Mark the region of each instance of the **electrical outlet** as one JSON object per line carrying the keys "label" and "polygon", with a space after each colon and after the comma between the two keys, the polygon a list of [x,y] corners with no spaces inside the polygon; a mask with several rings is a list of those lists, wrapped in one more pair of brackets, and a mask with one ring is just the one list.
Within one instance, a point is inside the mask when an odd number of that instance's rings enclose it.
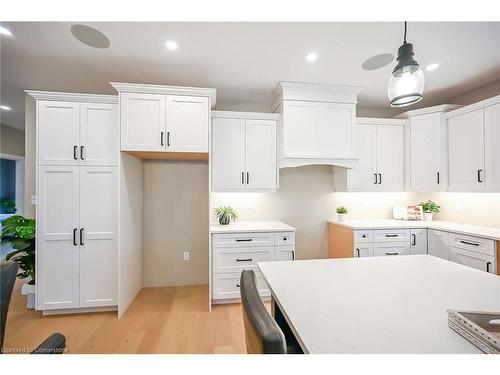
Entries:
{"label": "electrical outlet", "polygon": [[31,205],[35,206],[36,204],[36,195],[32,195],[31,198]]}
{"label": "electrical outlet", "polygon": [[183,256],[184,261],[188,261],[190,260],[190,256],[189,251],[184,251]]}

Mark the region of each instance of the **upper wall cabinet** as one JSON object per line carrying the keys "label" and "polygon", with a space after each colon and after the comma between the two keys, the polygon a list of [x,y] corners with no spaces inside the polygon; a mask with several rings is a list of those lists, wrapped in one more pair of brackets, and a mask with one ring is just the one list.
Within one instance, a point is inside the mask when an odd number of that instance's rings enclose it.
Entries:
{"label": "upper wall cabinet", "polygon": [[211,151],[212,179],[212,192],[254,192],[275,191],[277,187],[276,127],[280,115],[261,113],[252,113],[217,111],[212,111],[212,147]]}
{"label": "upper wall cabinet", "polygon": [[76,165],[99,166],[117,166],[119,153],[119,135],[117,101],[117,96],[37,92],[31,91],[27,92],[37,100],[37,156],[39,165]]}
{"label": "upper wall cabinet", "polygon": [[130,152],[145,158],[151,157],[156,158],[180,158],[184,157],[189,158],[206,158],[208,152],[210,113],[211,107],[215,105],[216,89],[118,83],[110,83],[119,92],[120,108],[121,140],[121,150]]}
{"label": "upper wall cabinet", "polygon": [[389,191],[393,192],[404,191],[405,187],[404,178],[404,132],[405,120],[366,118],[357,118],[355,127],[356,141],[355,147],[358,158],[358,162],[354,168],[350,169],[339,167],[334,167],[334,186],[336,191]]}
{"label": "upper wall cabinet", "polygon": [[459,108],[461,106],[453,105],[442,105],[406,112],[396,117],[401,118],[408,119],[408,125],[406,128],[406,170],[409,181],[409,187],[411,191],[425,192],[442,191],[446,191],[448,181],[447,140],[446,112]]}
{"label": "upper wall cabinet", "polygon": [[493,98],[447,113],[448,122],[449,178],[449,191],[466,192],[500,192],[500,186],[500,138],[500,95]]}
{"label": "upper wall cabinet", "polygon": [[278,139],[278,156],[280,168],[314,164],[321,164],[347,166],[353,166],[356,162],[356,156],[354,150],[354,130],[355,108],[360,87],[284,82],[280,82],[273,94],[273,112],[282,114],[279,126]]}

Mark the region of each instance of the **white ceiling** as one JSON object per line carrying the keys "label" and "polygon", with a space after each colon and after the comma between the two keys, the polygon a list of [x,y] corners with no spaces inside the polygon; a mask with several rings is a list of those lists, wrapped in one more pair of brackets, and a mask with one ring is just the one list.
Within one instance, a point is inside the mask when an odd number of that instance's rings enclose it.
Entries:
{"label": "white ceiling", "polygon": [[[13,37],[2,37],[1,53],[2,103],[12,106],[12,112],[3,112],[2,124],[24,129],[24,89],[103,93],[114,93],[109,81],[212,87],[218,88],[218,103],[225,108],[236,107],[241,108],[243,102],[249,108],[268,108],[270,95],[278,80],[359,85],[365,87],[359,96],[360,106],[388,107],[387,84],[394,62],[384,68],[373,71],[364,71],[360,66],[367,58],[380,53],[395,53],[402,41],[403,23],[384,22],[376,23],[168,23],[84,23],[98,29],[108,36],[112,45],[107,49],[98,49],[87,46],[76,40],[70,33],[71,23],[2,23],[14,33]],[[427,73],[423,105],[439,104],[462,93],[495,80],[500,76],[500,23],[425,23],[409,23],[408,41],[415,45],[415,59],[423,66],[436,62],[441,65],[437,70]],[[164,47],[168,39],[178,42],[179,49],[171,52]],[[304,56],[311,51],[318,52],[318,59],[313,63],[307,63]]]}

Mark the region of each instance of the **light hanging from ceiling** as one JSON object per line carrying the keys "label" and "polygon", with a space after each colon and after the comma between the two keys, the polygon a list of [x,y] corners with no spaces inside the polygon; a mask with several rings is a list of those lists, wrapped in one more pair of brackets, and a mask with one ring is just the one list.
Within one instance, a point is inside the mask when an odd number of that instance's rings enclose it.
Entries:
{"label": "light hanging from ceiling", "polygon": [[390,78],[388,88],[388,96],[390,101],[390,105],[394,107],[401,107],[416,103],[421,100],[425,82],[424,74],[418,63],[414,59],[413,45],[406,42],[407,26],[407,22],[405,22],[404,39],[403,44],[399,47],[397,59],[398,63],[394,69]]}

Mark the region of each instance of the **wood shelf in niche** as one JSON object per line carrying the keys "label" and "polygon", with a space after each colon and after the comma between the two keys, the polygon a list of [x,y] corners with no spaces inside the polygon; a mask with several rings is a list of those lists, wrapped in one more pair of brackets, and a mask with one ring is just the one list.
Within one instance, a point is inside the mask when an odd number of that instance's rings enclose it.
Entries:
{"label": "wood shelf in niche", "polygon": [[177,160],[200,161],[208,161],[208,153],[181,152],[169,152],[147,151],[122,151],[141,159],[148,160]]}

